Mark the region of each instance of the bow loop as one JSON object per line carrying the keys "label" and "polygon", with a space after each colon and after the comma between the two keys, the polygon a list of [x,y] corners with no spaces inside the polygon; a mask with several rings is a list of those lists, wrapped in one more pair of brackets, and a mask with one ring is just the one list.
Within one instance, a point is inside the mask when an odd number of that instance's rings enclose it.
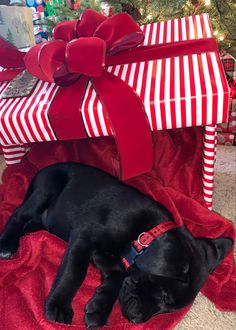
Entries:
{"label": "bow loop", "polygon": [[65,41],[68,42],[76,38],[77,38],[77,33],[76,28],[78,21],[79,20],[72,20],[68,21],[63,21],[59,23],[54,27],[53,32],[53,36],[55,40],[60,39]]}
{"label": "bow loop", "polygon": [[103,40],[95,37],[85,38],[81,37],[80,39],[74,40],[68,44],[66,49],[67,67],[68,72],[75,73],[80,73],[87,76],[92,77],[97,77],[101,76],[105,62],[105,58],[106,44]]}

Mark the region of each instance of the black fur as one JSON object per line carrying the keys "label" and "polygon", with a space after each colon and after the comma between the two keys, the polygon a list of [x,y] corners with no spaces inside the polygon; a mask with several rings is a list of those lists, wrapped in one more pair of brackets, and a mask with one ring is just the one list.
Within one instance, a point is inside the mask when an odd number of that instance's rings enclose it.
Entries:
{"label": "black fur", "polygon": [[129,321],[137,323],[146,321],[155,314],[175,311],[191,303],[199,291],[209,273],[213,271],[230,249],[232,241],[226,238],[221,238],[216,240],[202,239],[194,239],[184,227],[177,229],[172,229],[153,241],[149,248],[140,256],[130,270],[126,272],[121,262],[121,251],[142,233],[167,220],[173,220],[171,214],[159,204],[133,188],[123,184],[114,178],[99,170],[88,166],[74,163],[63,163],[50,166],[38,173],[31,183],[23,203],[16,210],[10,218],[0,239],[0,258],[11,258],[18,249],[20,237],[34,231],[45,229],[68,242],[68,247],[48,297],[45,304],[45,313],[48,320],[71,324],[73,316],[72,300],[84,280],[90,260],[102,271],[102,284],[88,303],[85,310],[85,322],[88,327],[97,327],[105,324],[118,297],[122,311]]}

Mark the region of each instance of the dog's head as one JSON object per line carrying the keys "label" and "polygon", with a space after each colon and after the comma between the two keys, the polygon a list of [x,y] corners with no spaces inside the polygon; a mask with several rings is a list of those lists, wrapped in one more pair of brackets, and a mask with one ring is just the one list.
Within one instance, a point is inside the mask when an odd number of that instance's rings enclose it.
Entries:
{"label": "dog's head", "polygon": [[227,238],[221,238],[213,240],[207,239],[195,239],[184,229],[176,229],[161,236],[154,240],[148,248],[137,258],[135,263],[130,269],[127,276],[124,281],[120,292],[119,299],[122,311],[125,317],[131,322],[138,323],[147,321],[151,317],[156,314],[171,312],[175,311],[192,303],[197,294],[203,285],[207,277],[217,266],[229,251],[232,244],[232,240]]}

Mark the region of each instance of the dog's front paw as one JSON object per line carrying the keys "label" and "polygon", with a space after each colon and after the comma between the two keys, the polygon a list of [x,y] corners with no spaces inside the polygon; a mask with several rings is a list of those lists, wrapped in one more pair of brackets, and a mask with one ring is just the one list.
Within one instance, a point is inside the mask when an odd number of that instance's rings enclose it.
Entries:
{"label": "dog's front paw", "polygon": [[12,259],[17,250],[19,245],[18,242],[13,242],[15,241],[10,242],[9,240],[6,240],[2,238],[0,240],[0,258],[7,259]]}
{"label": "dog's front paw", "polygon": [[98,304],[98,300],[97,302],[96,299],[92,298],[87,304],[85,310],[85,323],[88,328],[95,328],[100,327],[106,324],[108,317],[110,313],[110,308],[104,304]]}
{"label": "dog's front paw", "polygon": [[45,305],[45,314],[47,319],[51,321],[56,322],[68,324],[71,324],[72,322],[74,312],[71,306],[54,300],[49,300],[51,301],[47,301]]}

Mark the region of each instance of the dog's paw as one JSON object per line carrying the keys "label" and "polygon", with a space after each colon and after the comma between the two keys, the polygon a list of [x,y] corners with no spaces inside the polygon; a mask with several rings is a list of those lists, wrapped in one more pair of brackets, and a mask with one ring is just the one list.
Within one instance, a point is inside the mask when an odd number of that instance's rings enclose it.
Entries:
{"label": "dog's paw", "polygon": [[73,317],[74,313],[72,307],[56,301],[47,301],[45,305],[45,314],[47,319],[51,321],[56,322],[68,324],[71,324],[72,322]]}
{"label": "dog's paw", "polygon": [[108,317],[110,313],[110,308],[104,304],[97,304],[99,303],[95,300],[97,299],[91,299],[87,304],[85,308],[85,323],[88,328],[93,328],[100,327],[106,324]]}
{"label": "dog's paw", "polygon": [[13,242],[6,241],[2,239],[0,239],[0,258],[5,259],[9,259],[13,258],[18,248],[18,244],[17,244]]}

